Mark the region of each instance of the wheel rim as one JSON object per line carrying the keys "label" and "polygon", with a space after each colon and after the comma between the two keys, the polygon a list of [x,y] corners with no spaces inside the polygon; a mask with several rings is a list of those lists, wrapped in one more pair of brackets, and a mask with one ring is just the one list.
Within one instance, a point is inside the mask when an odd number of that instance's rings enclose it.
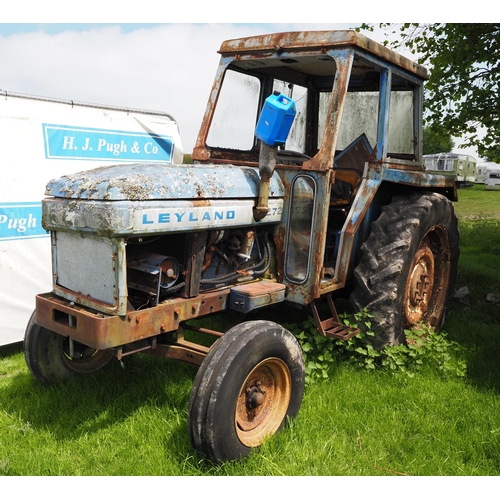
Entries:
{"label": "wheel rim", "polygon": [[74,347],[70,348],[70,341],[69,337],[65,337],[63,343],[63,353],[65,358],[68,362],[72,362],[77,363],[84,360],[91,358],[100,352],[94,348],[89,347],[76,341],[73,341],[73,346]]}
{"label": "wheel rim", "polygon": [[236,432],[243,445],[250,447],[259,446],[267,436],[274,434],[283,422],[288,408],[291,396],[291,378],[288,366],[279,358],[268,358],[257,365],[247,377],[240,390],[236,406],[235,422]]}
{"label": "wheel rim", "polygon": [[411,264],[408,280],[405,289],[405,297],[404,301],[405,307],[405,319],[407,325],[413,325],[421,321],[428,308],[432,296],[434,277],[434,256],[431,250],[424,241],[422,242],[417,250]]}
{"label": "wheel rim", "polygon": [[[100,350],[87,346],[76,341],[73,341],[73,345],[70,349],[70,341],[69,337],[61,337],[63,340],[58,342],[58,349],[61,349],[62,358],[61,358],[63,363],[70,372],[86,374],[96,371],[106,365],[107,363],[113,356],[112,352],[108,350],[106,351]],[[59,338],[60,336],[54,333]]]}
{"label": "wheel rim", "polygon": [[421,321],[434,328],[442,314],[446,299],[450,272],[450,243],[445,229],[437,225],[423,238],[413,258],[407,280],[404,293],[404,319],[405,327],[412,327]]}

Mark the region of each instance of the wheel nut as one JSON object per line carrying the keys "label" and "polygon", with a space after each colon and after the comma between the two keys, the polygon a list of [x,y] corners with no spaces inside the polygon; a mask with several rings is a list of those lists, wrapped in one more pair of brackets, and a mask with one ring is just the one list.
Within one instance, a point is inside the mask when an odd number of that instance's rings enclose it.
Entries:
{"label": "wheel nut", "polygon": [[248,390],[247,391],[246,406],[248,410],[252,410],[259,406],[263,404],[265,398],[264,394],[260,391],[258,387],[255,386]]}

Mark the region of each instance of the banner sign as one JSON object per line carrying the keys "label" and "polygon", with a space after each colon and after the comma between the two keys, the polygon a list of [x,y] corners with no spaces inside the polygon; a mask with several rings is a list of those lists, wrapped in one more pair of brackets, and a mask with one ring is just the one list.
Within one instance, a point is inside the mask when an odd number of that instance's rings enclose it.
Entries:
{"label": "banner sign", "polygon": [[43,131],[46,159],[100,160],[127,161],[139,161],[172,163],[172,158],[174,142],[170,136],[149,133],[124,131],[61,125],[43,123]]}
{"label": "banner sign", "polygon": [[17,202],[15,203],[0,203],[0,240],[11,240],[26,239],[44,237],[48,237],[48,235],[41,225],[42,215],[41,202],[26,203]]}

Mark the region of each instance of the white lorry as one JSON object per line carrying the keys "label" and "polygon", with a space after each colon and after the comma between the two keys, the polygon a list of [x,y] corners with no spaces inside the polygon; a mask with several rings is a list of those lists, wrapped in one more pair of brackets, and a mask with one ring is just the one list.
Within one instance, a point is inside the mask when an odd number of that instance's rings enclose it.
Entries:
{"label": "white lorry", "polygon": [[100,166],[133,162],[182,164],[183,152],[177,121],[167,113],[100,105],[14,93],[0,90],[0,151],[1,157],[0,180],[0,313],[3,319],[0,325],[0,346],[23,340],[27,322],[35,307],[35,295],[50,288],[52,282],[50,237],[42,227],[41,203],[48,180],[69,173],[76,173]]}

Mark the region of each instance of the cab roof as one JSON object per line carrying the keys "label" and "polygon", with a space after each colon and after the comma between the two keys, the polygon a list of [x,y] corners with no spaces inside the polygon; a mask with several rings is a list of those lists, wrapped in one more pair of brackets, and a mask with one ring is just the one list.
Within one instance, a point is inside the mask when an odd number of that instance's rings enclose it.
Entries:
{"label": "cab roof", "polygon": [[353,46],[362,52],[367,52],[396,66],[403,68],[423,79],[428,79],[428,73],[426,68],[411,60],[353,30],[337,30],[335,31],[301,31],[274,33],[227,40],[222,43],[218,52],[223,56],[248,55],[255,56],[260,55],[268,55],[270,51],[274,54],[282,52],[292,52],[296,50],[324,53],[328,50]]}

